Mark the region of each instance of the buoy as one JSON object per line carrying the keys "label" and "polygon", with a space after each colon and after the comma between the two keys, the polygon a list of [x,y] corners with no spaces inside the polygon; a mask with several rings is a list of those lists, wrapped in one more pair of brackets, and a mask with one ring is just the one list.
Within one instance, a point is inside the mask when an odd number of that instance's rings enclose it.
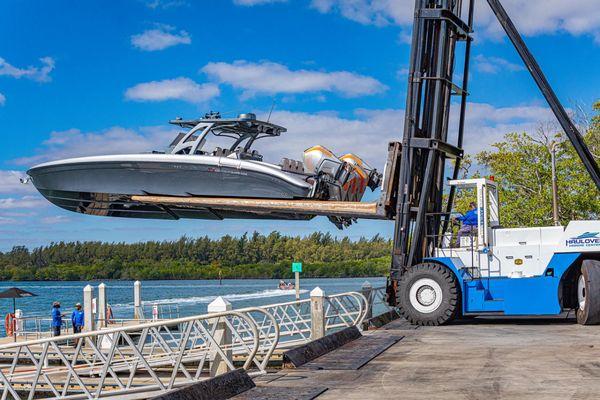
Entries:
{"label": "buoy", "polygon": [[7,336],[11,336],[14,334],[15,328],[15,322],[16,324],[15,315],[12,313],[8,313],[5,317],[5,328]]}

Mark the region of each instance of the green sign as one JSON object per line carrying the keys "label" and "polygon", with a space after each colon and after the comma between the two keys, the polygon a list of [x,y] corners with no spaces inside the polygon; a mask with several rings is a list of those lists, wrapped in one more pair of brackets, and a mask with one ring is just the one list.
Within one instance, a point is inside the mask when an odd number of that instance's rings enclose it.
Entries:
{"label": "green sign", "polygon": [[292,272],[297,272],[301,273],[302,271],[302,263],[300,262],[293,262],[292,265]]}

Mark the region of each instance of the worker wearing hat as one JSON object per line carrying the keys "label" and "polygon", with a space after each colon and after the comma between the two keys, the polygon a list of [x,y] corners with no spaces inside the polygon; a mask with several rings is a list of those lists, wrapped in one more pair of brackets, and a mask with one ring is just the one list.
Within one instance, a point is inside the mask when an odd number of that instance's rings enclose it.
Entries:
{"label": "worker wearing hat", "polygon": [[71,318],[73,329],[73,333],[79,333],[81,332],[84,325],[84,311],[82,310],[82,306],[80,302],[75,305],[76,309],[72,312]]}
{"label": "worker wearing hat", "polygon": [[52,315],[52,324],[51,322],[53,334],[55,336],[60,336],[61,332],[62,320],[62,316],[60,309],[60,302],[56,301],[55,301],[52,306],[51,317]]}

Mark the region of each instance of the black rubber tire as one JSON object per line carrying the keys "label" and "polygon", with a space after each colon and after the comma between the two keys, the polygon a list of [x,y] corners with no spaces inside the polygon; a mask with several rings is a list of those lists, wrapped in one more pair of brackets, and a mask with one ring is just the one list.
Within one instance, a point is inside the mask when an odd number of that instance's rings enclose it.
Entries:
{"label": "black rubber tire", "polygon": [[[460,293],[457,280],[452,271],[441,265],[434,263],[423,263],[412,266],[403,274],[398,283],[398,303],[400,314],[411,323],[416,325],[433,326],[444,324],[452,320],[459,315],[460,307]],[[412,305],[410,299],[410,287],[418,281],[418,279],[428,278],[433,280],[440,286],[442,293],[442,301],[438,308],[429,313],[423,313],[415,309]]]}
{"label": "black rubber tire", "polygon": [[577,301],[578,306],[577,313],[577,323],[584,325],[593,325],[600,324],[600,261],[596,260],[583,260],[581,268],[581,274],[584,278],[585,282],[585,301],[583,309],[579,308],[579,302]]}

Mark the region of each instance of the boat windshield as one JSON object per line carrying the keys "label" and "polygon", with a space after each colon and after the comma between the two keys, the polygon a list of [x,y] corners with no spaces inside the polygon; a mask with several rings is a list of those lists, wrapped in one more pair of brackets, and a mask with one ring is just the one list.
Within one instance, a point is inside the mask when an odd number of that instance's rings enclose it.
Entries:
{"label": "boat windshield", "polygon": [[[262,160],[262,156],[251,148],[255,141],[262,138],[279,136],[282,132],[286,132],[286,128],[267,122],[256,120],[255,114],[242,114],[236,118],[228,119],[221,118],[219,113],[209,113],[204,118],[193,120],[176,119],[169,122],[184,128],[189,128],[188,132],[180,132],[170,145],[168,150],[173,154],[185,154],[208,155],[255,159]],[[223,139],[227,140],[228,144],[222,147],[208,148],[206,142],[211,136],[220,139],[218,143],[224,143]]]}

